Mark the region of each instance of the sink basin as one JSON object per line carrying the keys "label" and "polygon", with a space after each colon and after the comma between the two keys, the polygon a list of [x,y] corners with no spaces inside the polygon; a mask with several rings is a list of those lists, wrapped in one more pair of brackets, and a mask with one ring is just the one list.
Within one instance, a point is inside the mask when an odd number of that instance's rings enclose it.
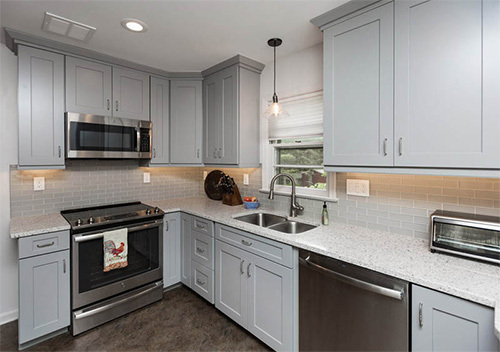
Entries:
{"label": "sink basin", "polygon": [[281,223],[288,220],[284,217],[266,213],[252,213],[244,216],[236,217],[235,219],[245,222],[263,227],[267,227]]}
{"label": "sink basin", "polygon": [[287,222],[282,222],[269,227],[271,229],[285,233],[290,234],[297,234],[302,233],[315,228],[317,227],[316,225],[312,225],[295,221],[285,221]]}

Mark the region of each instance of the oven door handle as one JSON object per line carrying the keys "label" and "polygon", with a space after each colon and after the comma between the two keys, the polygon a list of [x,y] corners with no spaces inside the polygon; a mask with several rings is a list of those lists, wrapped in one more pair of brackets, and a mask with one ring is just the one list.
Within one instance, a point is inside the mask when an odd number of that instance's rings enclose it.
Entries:
{"label": "oven door handle", "polygon": [[[87,235],[77,235],[73,236],[73,239],[76,243],[89,241],[92,240],[99,239],[104,237],[104,232],[100,232],[102,233],[98,233]],[[137,226],[127,228],[129,232],[131,232],[145,229],[150,228],[158,227],[162,225],[162,221],[160,220],[161,221],[157,221]]]}

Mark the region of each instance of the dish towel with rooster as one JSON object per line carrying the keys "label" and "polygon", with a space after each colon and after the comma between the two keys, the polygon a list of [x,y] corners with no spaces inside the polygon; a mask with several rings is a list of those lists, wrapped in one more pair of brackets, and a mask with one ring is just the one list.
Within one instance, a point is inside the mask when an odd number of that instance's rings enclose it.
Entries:
{"label": "dish towel with rooster", "polygon": [[128,264],[127,258],[128,254],[128,246],[127,239],[128,231],[126,228],[105,232],[103,233],[104,255],[104,267],[103,271],[106,272],[112,270],[126,267]]}

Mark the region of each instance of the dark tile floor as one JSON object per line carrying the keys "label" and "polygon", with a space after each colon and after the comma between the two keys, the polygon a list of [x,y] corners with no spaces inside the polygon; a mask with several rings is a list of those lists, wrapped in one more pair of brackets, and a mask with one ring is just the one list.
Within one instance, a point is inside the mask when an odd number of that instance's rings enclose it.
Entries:
{"label": "dark tile floor", "polygon": [[[269,351],[270,349],[216,309],[189,289],[183,286],[166,292],[162,301],[153,304],[74,337],[69,332],[50,339],[28,349],[30,351]],[[17,321],[0,326],[0,351],[17,351]]]}

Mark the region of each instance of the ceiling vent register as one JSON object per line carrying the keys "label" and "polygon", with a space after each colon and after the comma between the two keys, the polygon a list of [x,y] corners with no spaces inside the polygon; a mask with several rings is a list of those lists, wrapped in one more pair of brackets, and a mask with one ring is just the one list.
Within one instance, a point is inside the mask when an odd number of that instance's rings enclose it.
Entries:
{"label": "ceiling vent register", "polygon": [[91,38],[96,30],[96,28],[94,27],[77,22],[48,12],[46,12],[44,18],[42,29],[48,32],[53,33],[74,39],[80,41],[84,42],[88,42]]}

